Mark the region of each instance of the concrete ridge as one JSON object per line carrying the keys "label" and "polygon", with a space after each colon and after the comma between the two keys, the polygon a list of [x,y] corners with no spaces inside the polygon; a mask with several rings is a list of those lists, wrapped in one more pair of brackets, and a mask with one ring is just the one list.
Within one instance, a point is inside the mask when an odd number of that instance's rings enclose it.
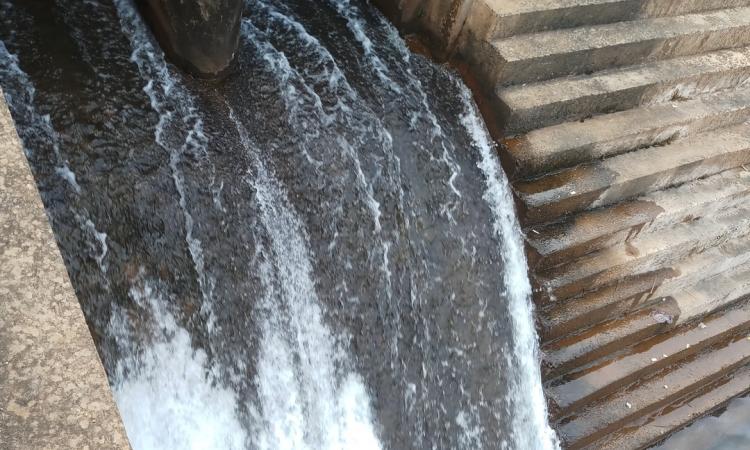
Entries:
{"label": "concrete ridge", "polygon": [[0,254],[0,381],[0,448],[21,450],[51,448],[128,449],[129,444],[93,341],[58,249],[36,186],[3,96],[0,90],[0,224],[2,244]]}
{"label": "concrete ridge", "polygon": [[581,122],[570,122],[534,130],[519,138],[507,141],[508,153],[514,165],[512,173],[516,177],[532,177],[581,164],[650,147],[667,145],[678,139],[702,132],[744,123],[750,119],[750,87],[732,91],[731,95],[716,93],[683,102],[653,105],[600,116]]}
{"label": "concrete ridge", "polygon": [[497,96],[504,108],[507,122],[505,130],[507,136],[564,122],[585,119],[594,115],[621,111],[641,106],[669,102],[675,99],[688,100],[701,95],[741,86],[750,80],[750,47],[738,48],[652,62],[634,66],[605,70],[589,75],[559,78],[542,82],[498,88]]}
{"label": "concrete ridge", "polygon": [[750,7],[740,7],[692,14],[646,19],[512,36],[491,42],[494,58],[486,67],[486,78],[503,85],[545,80],[567,75],[581,74],[611,68],[729,48],[750,45]]}

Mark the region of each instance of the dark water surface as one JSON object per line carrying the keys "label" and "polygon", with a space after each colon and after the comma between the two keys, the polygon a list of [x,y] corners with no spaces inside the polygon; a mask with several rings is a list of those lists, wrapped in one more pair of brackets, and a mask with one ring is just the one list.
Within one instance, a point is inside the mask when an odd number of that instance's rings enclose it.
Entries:
{"label": "dark water surface", "polygon": [[16,121],[69,272],[100,351],[134,448],[301,449],[543,449],[557,446],[546,420],[521,238],[506,181],[467,90],[447,70],[409,52],[400,37],[375,9],[362,1],[248,1],[236,65],[223,81],[192,80],[168,65],[129,1],[55,0],[0,0],[0,81]]}

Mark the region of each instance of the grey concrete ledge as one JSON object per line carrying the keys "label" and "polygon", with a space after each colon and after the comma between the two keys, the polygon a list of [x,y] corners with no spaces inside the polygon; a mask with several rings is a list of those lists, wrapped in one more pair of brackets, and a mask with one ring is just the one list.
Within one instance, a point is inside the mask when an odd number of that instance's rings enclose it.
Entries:
{"label": "grey concrete ledge", "polygon": [[129,449],[129,444],[104,371],[57,246],[35,183],[9,112],[0,90],[0,449]]}

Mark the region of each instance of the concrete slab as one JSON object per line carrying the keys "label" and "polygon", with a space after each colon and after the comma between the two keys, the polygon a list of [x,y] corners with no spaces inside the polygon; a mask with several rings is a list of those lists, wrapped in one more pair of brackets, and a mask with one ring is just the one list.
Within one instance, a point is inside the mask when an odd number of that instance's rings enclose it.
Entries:
{"label": "concrete slab", "polygon": [[659,409],[734,371],[750,362],[750,340],[742,339],[716,350],[703,354],[689,362],[663,375],[651,379],[628,391],[617,394],[598,404],[592,405],[559,428],[560,434],[569,449],[579,449],[620,428],[624,425]]}
{"label": "concrete slab", "polygon": [[678,330],[667,338],[639,348],[624,355],[602,366],[598,367],[548,390],[548,395],[562,411],[561,415],[578,408],[614,392],[636,381],[694,355],[728,338],[745,333],[750,329],[750,306],[746,305],[725,314],[719,314],[704,321],[704,328],[696,323]]}
{"label": "concrete slab", "polygon": [[634,200],[580,213],[564,221],[555,223],[545,227],[531,227],[525,230],[528,243],[534,256],[529,262],[535,269],[544,269],[569,262],[581,256],[625,241],[641,234],[658,231],[678,223],[716,214],[747,200],[750,195],[750,172],[738,167],[715,175],[688,182],[680,186],[647,194]]}
{"label": "concrete slab", "polygon": [[750,46],[739,49],[725,50],[603,71],[584,76],[567,77],[536,83],[497,88],[496,96],[505,110],[506,124],[505,133],[509,136],[568,121],[575,121],[599,114],[621,111],[645,105],[662,103],[674,100],[688,100],[700,95],[741,86],[750,80]]}
{"label": "concrete slab", "polygon": [[726,8],[750,5],[750,0],[478,0],[473,7],[467,25],[476,37],[487,40],[554,29],[567,28],[632,20],[640,18],[675,15]]}
{"label": "concrete slab", "polygon": [[[638,277],[626,277],[618,280],[616,285],[576,298],[555,304],[550,308],[541,312],[544,338],[557,338],[576,331],[591,327],[606,320],[610,320],[627,315],[638,309],[658,303],[662,298],[673,297],[678,301],[678,305],[685,304],[681,299],[692,299],[705,298],[701,295],[693,296],[695,291],[703,290],[711,293],[714,297],[732,301],[738,298],[730,293],[723,295],[717,295],[732,285],[743,292],[742,285],[726,280],[734,272],[745,273],[750,261],[750,236],[743,236],[731,240],[719,247],[712,248],[654,272]],[[712,292],[699,286],[715,285],[717,275],[725,285]],[[700,304],[703,312],[714,310],[712,299],[708,299]],[[694,318],[688,309],[680,313],[679,322]]]}
{"label": "concrete slab", "polygon": [[699,97],[688,101],[654,105],[598,116],[583,122],[569,122],[532,131],[518,139],[507,141],[508,154],[514,165],[511,169],[515,177],[532,176],[561,169],[596,160],[652,146],[662,146],[676,140],[701,132],[743,123],[750,118],[750,88],[736,89],[729,95],[718,93]]}
{"label": "concrete slab", "polygon": [[57,246],[35,183],[6,105],[0,91],[0,449],[128,449],[129,445],[104,371]]}
{"label": "concrete slab", "polygon": [[524,218],[527,223],[540,223],[562,215],[609,205],[645,194],[715,174],[750,163],[750,125],[740,125],[696,135],[661,147],[651,147],[617,156],[592,164],[582,166],[527,183],[516,183],[516,190],[525,207]]}
{"label": "concrete slab", "polygon": [[567,75],[582,74],[611,68],[729,48],[750,45],[750,8],[745,7],[685,15],[646,19],[537,33],[519,35],[491,42],[495,54],[484,55],[494,59],[484,62],[485,78],[504,85],[552,79]]}
{"label": "concrete slab", "polygon": [[631,450],[647,448],[651,445],[657,443],[676,431],[688,425],[698,419],[724,407],[730,400],[743,395],[750,391],[750,367],[743,367],[720,382],[695,396],[684,399],[678,404],[657,413],[635,426],[624,427],[606,438],[584,448],[588,450]]}
{"label": "concrete slab", "polygon": [[559,301],[605,286],[627,276],[649,273],[667,267],[671,267],[690,255],[704,251],[750,233],[750,209],[741,205],[714,216],[706,217],[687,223],[680,223],[671,228],[655,233],[638,236],[624,243],[592,253],[581,258],[574,264],[559,266],[538,274],[535,281],[550,297]]}

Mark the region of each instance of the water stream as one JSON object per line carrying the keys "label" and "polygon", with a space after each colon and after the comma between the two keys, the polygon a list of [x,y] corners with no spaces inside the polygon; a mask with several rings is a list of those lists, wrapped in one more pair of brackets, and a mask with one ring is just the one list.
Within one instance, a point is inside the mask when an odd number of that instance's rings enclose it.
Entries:
{"label": "water stream", "polygon": [[248,0],[235,65],[225,79],[210,82],[185,76],[168,64],[130,0],[101,1],[61,0],[42,2],[0,0],[0,83],[17,125],[72,281],[101,354],[134,449],[553,449],[559,446],[547,422],[523,244],[509,188],[490,139],[467,89],[450,71],[410,52],[394,28],[368,3],[358,0]]}

